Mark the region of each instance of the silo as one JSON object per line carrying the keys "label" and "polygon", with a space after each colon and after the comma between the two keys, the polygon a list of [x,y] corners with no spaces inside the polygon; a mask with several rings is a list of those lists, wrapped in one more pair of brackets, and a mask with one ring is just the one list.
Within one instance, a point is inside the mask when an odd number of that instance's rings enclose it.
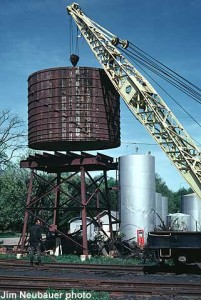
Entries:
{"label": "silo", "polygon": [[191,220],[190,215],[182,213],[175,213],[173,214],[168,214],[167,217],[167,224],[169,229],[175,231],[190,231],[190,229],[191,223],[190,225]]}
{"label": "silo", "polygon": [[124,240],[134,239],[135,243],[137,240],[137,230],[141,229],[144,230],[145,240],[146,241],[148,232],[154,230],[155,213],[154,215],[155,201],[155,158],[150,155],[137,155],[133,155],[123,156],[119,158],[119,164],[120,172],[119,176],[120,184],[120,202],[121,210],[120,208],[121,216],[120,220],[121,222],[120,231],[122,234]]}
{"label": "silo", "polygon": [[158,193],[156,193],[155,196],[155,227],[161,229],[162,223],[161,221],[162,217],[162,194]]}
{"label": "silo", "polygon": [[28,143],[30,148],[41,150],[48,150],[52,151],[61,150],[98,150],[117,147],[120,145],[120,106],[119,95],[111,83],[103,69],[84,67],[61,67],[42,70],[31,74],[28,79]]}
{"label": "silo", "polygon": [[201,229],[201,199],[197,197],[198,196],[194,193],[193,193],[186,195],[182,195],[181,202],[181,209],[183,213],[188,214],[189,214],[191,218],[190,217],[191,230],[194,231],[200,231]]}
{"label": "silo", "polygon": [[167,225],[167,221],[168,209],[168,198],[164,196],[162,196],[162,220],[165,226]]}

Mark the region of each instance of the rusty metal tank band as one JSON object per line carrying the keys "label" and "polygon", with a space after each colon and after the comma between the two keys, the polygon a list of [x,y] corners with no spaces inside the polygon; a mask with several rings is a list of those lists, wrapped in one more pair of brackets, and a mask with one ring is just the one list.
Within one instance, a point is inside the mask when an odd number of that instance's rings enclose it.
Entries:
{"label": "rusty metal tank band", "polygon": [[104,70],[96,68],[82,67],[61,67],[42,70],[31,74],[28,79],[28,139],[29,147],[34,149],[55,151],[58,150],[98,150],[118,147],[120,144],[120,103],[118,94],[112,85]]}

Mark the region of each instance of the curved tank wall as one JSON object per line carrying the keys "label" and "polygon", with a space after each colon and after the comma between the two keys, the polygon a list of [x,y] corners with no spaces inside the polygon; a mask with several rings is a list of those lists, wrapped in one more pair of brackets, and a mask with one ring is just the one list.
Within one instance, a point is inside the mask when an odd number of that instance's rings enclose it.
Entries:
{"label": "curved tank wall", "polygon": [[190,215],[182,213],[175,213],[173,214],[168,214],[167,217],[167,223],[168,227],[170,230],[181,231],[190,231],[191,226]]}
{"label": "curved tank wall", "polygon": [[161,220],[162,218],[162,194],[158,193],[156,193],[155,196],[155,225],[157,228],[161,228],[162,224]]}
{"label": "curved tank wall", "polygon": [[182,213],[189,214],[191,218],[190,219],[191,228],[189,228],[193,231],[200,231],[201,229],[201,199],[197,197],[198,196],[194,193],[193,193],[186,195],[182,195],[181,204],[181,209]]}
{"label": "curved tank wall", "polygon": [[145,237],[145,243],[147,238],[148,232],[154,230],[155,216],[155,158],[150,155],[129,155],[127,156],[123,156],[119,158],[119,165],[120,171],[119,175],[120,185],[120,212],[121,216],[120,218],[121,222],[120,231],[122,234],[124,240],[134,239],[135,243],[137,240],[137,229],[143,229]]}
{"label": "curved tank wall", "polygon": [[168,209],[168,198],[166,196],[162,196],[162,220],[165,226],[167,225],[167,221]]}
{"label": "curved tank wall", "polygon": [[103,69],[83,67],[61,67],[42,70],[31,74],[28,79],[28,143],[30,148],[41,150],[50,150],[54,151],[59,150],[98,150],[117,147],[120,145],[120,107],[119,94],[117,93]]}

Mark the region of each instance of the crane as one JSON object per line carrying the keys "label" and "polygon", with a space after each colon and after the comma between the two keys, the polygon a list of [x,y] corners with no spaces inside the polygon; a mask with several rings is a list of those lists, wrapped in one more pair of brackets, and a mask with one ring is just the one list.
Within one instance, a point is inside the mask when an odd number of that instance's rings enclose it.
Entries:
{"label": "crane", "polygon": [[85,15],[77,3],[73,3],[67,7],[67,11],[72,17],[89,46],[116,89],[130,110],[136,118],[147,130],[181,174],[200,199],[201,197],[201,152],[189,134],[188,134],[164,101],[153,87],[139,71],[124,57],[117,47],[119,44],[124,50],[129,46],[129,42],[114,35],[91,19]]}

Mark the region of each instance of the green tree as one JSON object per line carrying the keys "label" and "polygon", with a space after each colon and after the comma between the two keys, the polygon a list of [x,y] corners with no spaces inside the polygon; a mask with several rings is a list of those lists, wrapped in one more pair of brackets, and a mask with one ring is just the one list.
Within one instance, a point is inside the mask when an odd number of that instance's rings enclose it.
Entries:
{"label": "green tree", "polygon": [[24,216],[24,209],[26,201],[27,189],[27,185],[29,176],[29,172],[27,170],[23,170],[19,168],[18,164],[12,164],[10,163],[8,168],[1,172],[0,179],[0,191],[1,189],[0,198],[0,227],[2,231],[10,229],[18,231],[21,230],[23,222]]}
{"label": "green tree", "polygon": [[181,196],[187,194],[192,193],[192,189],[190,187],[189,189],[181,188],[177,191],[175,192],[169,189],[165,182],[163,180],[160,176],[161,175],[156,174],[156,192],[160,193],[168,198],[169,208],[169,213],[173,213],[180,212],[181,210]]}
{"label": "green tree", "polygon": [[165,182],[160,176],[160,175],[156,173],[155,180],[156,178],[156,192],[160,193],[164,196],[165,196],[169,197],[171,193],[171,191],[168,187]]}
{"label": "green tree", "polygon": [[173,191],[169,202],[169,211],[174,213],[175,212],[180,212],[181,210],[181,203],[182,195],[185,195],[193,192],[191,188],[187,189],[183,188],[180,188],[178,191],[174,192]]}

